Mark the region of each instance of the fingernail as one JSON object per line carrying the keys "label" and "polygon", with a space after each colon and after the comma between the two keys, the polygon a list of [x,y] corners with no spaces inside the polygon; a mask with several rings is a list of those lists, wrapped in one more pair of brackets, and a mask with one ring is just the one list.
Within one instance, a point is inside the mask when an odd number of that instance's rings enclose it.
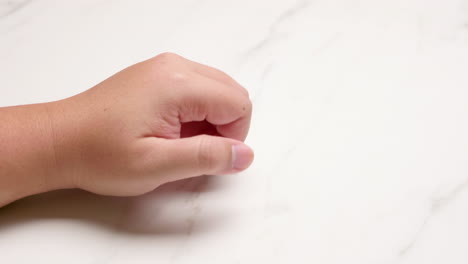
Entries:
{"label": "fingernail", "polygon": [[251,162],[252,164],[254,154],[251,148],[244,144],[238,144],[232,146],[232,165],[234,169],[239,170],[243,170],[250,166]]}

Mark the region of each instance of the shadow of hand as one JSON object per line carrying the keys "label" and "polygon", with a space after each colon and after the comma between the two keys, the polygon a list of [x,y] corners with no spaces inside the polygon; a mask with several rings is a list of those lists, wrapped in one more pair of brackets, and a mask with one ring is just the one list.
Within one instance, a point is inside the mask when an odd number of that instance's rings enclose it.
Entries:
{"label": "shadow of hand", "polygon": [[166,184],[149,193],[139,197],[115,197],[101,196],[79,190],[63,190],[32,196],[21,200],[0,209],[0,232],[26,224],[32,224],[39,221],[58,220],[71,221],[100,226],[114,232],[126,233],[136,235],[156,235],[183,236],[198,232],[207,231],[224,221],[220,215],[212,211],[201,214],[202,208],[199,200],[200,194],[219,188],[221,181],[215,176],[202,176]]}

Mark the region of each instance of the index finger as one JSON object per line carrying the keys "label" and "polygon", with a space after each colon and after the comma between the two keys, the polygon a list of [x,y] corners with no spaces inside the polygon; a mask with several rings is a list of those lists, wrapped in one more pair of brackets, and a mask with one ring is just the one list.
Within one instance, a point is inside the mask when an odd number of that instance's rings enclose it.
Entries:
{"label": "index finger", "polygon": [[238,90],[233,89],[227,85],[216,80],[200,75],[187,82],[187,92],[179,93],[178,97],[179,105],[179,116],[180,122],[184,122],[201,121],[205,120],[217,128],[218,133],[222,136],[244,141],[249,131],[252,109],[252,104],[248,96]]}

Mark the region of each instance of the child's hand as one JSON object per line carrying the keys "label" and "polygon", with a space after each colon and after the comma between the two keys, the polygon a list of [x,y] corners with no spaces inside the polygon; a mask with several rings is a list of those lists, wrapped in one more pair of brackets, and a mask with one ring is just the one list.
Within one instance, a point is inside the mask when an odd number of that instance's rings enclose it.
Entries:
{"label": "child's hand", "polygon": [[230,77],[219,70],[188,60],[174,54],[166,53],[132,66],[120,72],[87,91],[70,98],[52,103],[48,106],[52,122],[57,175],[74,187],[85,189],[96,193],[110,195],[138,195],[149,191],[166,182],[206,174],[226,174],[240,171],[248,167],[253,159],[253,151],[242,143],[248,133],[252,108],[247,91]]}

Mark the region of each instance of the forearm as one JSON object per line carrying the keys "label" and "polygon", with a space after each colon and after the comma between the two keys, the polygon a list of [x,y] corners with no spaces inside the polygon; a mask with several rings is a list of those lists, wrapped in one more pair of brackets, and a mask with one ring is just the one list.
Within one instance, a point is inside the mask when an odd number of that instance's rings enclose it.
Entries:
{"label": "forearm", "polygon": [[64,187],[64,184],[59,181],[59,177],[57,169],[57,157],[54,148],[54,126],[49,108],[53,103],[48,103],[0,108],[0,207],[20,198],[34,194]]}

